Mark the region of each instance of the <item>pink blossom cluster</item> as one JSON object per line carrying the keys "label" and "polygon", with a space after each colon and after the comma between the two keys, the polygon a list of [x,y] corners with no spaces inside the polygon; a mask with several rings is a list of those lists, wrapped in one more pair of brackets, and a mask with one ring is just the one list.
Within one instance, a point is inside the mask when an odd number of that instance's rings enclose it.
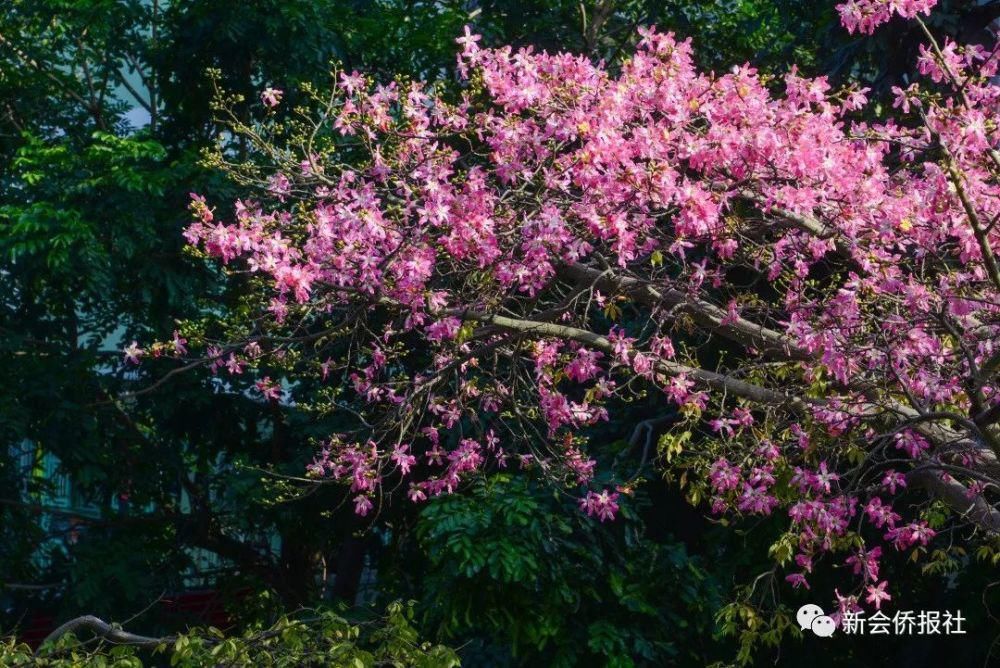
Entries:
{"label": "pink blossom cluster", "polygon": [[[877,591],[879,546],[911,549],[935,535],[913,507],[896,507],[895,500],[913,478],[946,500],[964,496],[978,521],[1000,528],[992,480],[1000,466],[988,439],[1000,412],[996,339],[1000,336],[1000,227],[997,53],[946,43],[924,51],[918,66],[928,79],[894,92],[895,110],[874,124],[854,120],[870,92],[788,72],[779,94],[748,64],[717,75],[696,70],[690,42],[645,28],[636,52],[616,72],[580,56],[481,46],[467,30],[458,62],[468,88],[450,99],[421,84],[376,84],[359,73],[342,74],[324,114],[333,144],[298,152],[262,181],[256,199],[242,199],[225,222],[195,196],[186,240],[226,266],[263,282],[261,323],[282,343],[264,351],[316,352],[326,361],[297,369],[336,390],[364,433],[331,437],[309,471],[349,483],[359,514],[371,513],[384,480],[405,478],[413,502],[454,490],[468,477],[515,461],[580,490],[582,509],[604,521],[620,510],[618,492],[593,490],[596,463],[587,448],[588,432],[624,402],[651,392],[712,450],[692,468],[705,472],[712,510],[755,517],[786,513],[797,547],[792,584],[805,586],[817,560],[858,538],[866,546],[848,562],[865,585]],[[839,5],[847,29],[868,32],[895,13],[908,17],[931,10],[933,0],[855,1]],[[239,374],[261,361],[240,342],[210,351],[210,368]],[[257,389],[274,401],[289,387],[262,377]],[[335,333],[350,345],[321,349]],[[700,349],[706,341],[725,354],[711,358]],[[133,343],[125,355],[136,363],[144,351]]]}
{"label": "pink blossom cluster", "polygon": [[617,501],[620,496],[618,492],[605,489],[598,493],[590,490],[585,497],[580,500],[581,507],[588,515],[595,516],[602,522],[614,519],[619,510]]}
{"label": "pink blossom cluster", "polygon": [[937,4],[937,0],[850,0],[836,6],[842,23],[847,30],[852,33],[857,31],[868,34],[872,34],[878,26],[889,21],[894,14],[907,18],[913,18],[921,14],[929,14],[931,10]]}

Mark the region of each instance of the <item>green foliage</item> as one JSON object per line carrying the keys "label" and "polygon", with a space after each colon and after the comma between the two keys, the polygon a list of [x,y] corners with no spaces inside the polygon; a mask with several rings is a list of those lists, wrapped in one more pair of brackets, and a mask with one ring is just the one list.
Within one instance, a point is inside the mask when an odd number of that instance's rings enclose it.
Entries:
{"label": "green foliage", "polygon": [[803,3],[796,0],[667,0],[621,0],[616,2],[534,1],[492,0],[483,4],[483,11],[475,20],[493,41],[513,38],[514,43],[526,43],[551,49],[570,49],[612,61],[630,52],[627,46],[636,40],[635,28],[641,25],[654,25],[695,40],[697,58],[708,68],[729,68],[732,64],[750,61],[767,71],[781,71],[794,62],[808,66],[816,63],[818,51],[824,46],[822,36],[835,24],[832,2]]}
{"label": "green foliage", "polygon": [[[719,591],[707,575],[700,560],[688,554],[682,544],[672,541],[658,543],[646,538],[632,503],[626,503],[620,523],[601,525],[581,513],[574,500],[555,493],[541,481],[503,474],[475,483],[467,494],[444,496],[431,501],[421,515],[415,531],[427,562],[420,597],[428,623],[449,638],[479,637],[487,645],[508,647],[514,661],[528,665],[593,665],[626,666],[705,660],[698,645],[710,643],[712,614],[719,603]],[[485,655],[472,654],[474,662],[481,665]]]}
{"label": "green foliage", "polygon": [[[136,137],[121,137],[96,131],[84,146],[76,146],[72,140],[44,141],[32,135],[24,135],[25,142],[15,153],[10,174],[14,196],[0,206],[0,252],[22,272],[38,272],[36,276],[52,282],[72,275],[91,284],[78,284],[81,291],[109,287],[109,276],[104,272],[86,271],[135,258],[137,239],[148,227],[142,218],[148,199],[162,197],[167,182],[182,176],[164,169],[165,150],[157,141]],[[114,229],[107,225],[108,218],[115,221]],[[128,230],[115,228],[131,222]]]}
{"label": "green foliage", "polygon": [[255,628],[238,635],[228,635],[215,628],[200,629],[163,639],[151,649],[108,641],[88,642],[68,634],[41,648],[36,655],[28,646],[12,640],[0,641],[0,666],[36,666],[41,668],[140,668],[145,665],[162,665],[166,657],[168,665],[180,668],[198,668],[209,665],[294,667],[303,666],[342,666],[346,668],[371,668],[378,666],[425,668],[454,668],[460,664],[454,651],[444,646],[422,641],[412,623],[414,606],[397,602],[388,606],[383,618],[361,622],[351,621],[332,611],[323,611],[301,618],[284,617],[268,628]]}

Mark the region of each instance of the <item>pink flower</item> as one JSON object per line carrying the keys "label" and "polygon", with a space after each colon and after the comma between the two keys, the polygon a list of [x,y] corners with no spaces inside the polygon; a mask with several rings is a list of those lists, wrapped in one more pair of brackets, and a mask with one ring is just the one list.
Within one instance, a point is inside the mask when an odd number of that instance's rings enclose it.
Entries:
{"label": "pink flower", "polygon": [[786,576],[785,579],[795,589],[802,587],[809,589],[810,587],[805,575],[801,573],[794,573]]}
{"label": "pink flower", "polygon": [[340,75],[340,84],[349,95],[353,95],[355,92],[364,87],[364,77],[356,71],[354,71],[350,75],[342,72]]}
{"label": "pink flower", "polygon": [[273,381],[268,377],[266,376],[255,383],[255,387],[265,399],[272,401],[279,401],[282,397],[283,392],[279,383]]}
{"label": "pink flower", "polygon": [[403,476],[408,475],[412,466],[416,463],[416,458],[412,455],[408,454],[409,445],[403,444],[395,448],[391,456],[392,461],[398,466]]}
{"label": "pink flower", "polygon": [[418,503],[426,500],[427,496],[418,484],[411,483],[409,490],[407,494],[411,502]]}
{"label": "pink flower", "polygon": [[675,352],[673,344],[670,338],[666,337],[654,336],[650,342],[650,347],[653,354],[664,359],[671,359],[675,356]]}
{"label": "pink flower", "polygon": [[894,528],[887,532],[884,537],[887,541],[892,541],[897,550],[901,551],[910,547],[918,543],[925,547],[936,534],[925,522],[921,521]]}
{"label": "pink flower", "polygon": [[610,491],[606,489],[598,493],[592,491],[588,491],[587,495],[579,501],[581,508],[590,516],[597,516],[602,523],[606,520],[613,520],[619,509],[617,502],[620,493]]}
{"label": "pink flower", "polygon": [[186,346],[187,340],[181,337],[178,330],[174,330],[171,343],[174,349],[175,355],[180,356],[187,354],[187,350]]}
{"label": "pink flower", "polygon": [[863,550],[857,554],[850,557],[846,560],[846,564],[852,567],[854,574],[863,576],[866,581],[878,580],[879,571],[879,561],[882,551],[880,546],[867,551]]}
{"label": "pink flower", "polygon": [[738,500],[738,509],[742,512],[755,514],[768,515],[780,504],[777,498],[768,493],[768,488],[764,485],[758,485],[754,486],[749,483],[744,483],[742,492]]}
{"label": "pink flower", "polygon": [[367,496],[362,494],[355,497],[354,501],[355,505],[355,513],[360,516],[365,516],[370,512],[373,507],[372,500]]}
{"label": "pink flower", "polygon": [[886,581],[882,581],[876,585],[869,585],[866,589],[868,594],[865,600],[869,603],[873,604],[878,611],[880,607],[883,602],[891,600],[891,596],[886,591],[887,583]]}
{"label": "pink flower", "polygon": [[283,95],[283,90],[267,87],[261,94],[261,101],[267,106],[273,108],[279,104]]}
{"label": "pink flower", "polygon": [[712,465],[709,475],[709,480],[714,490],[719,493],[734,489],[738,486],[740,479],[740,475],[741,471],[740,467],[732,465],[724,458],[718,460]]}
{"label": "pink flower", "polygon": [[433,323],[426,328],[427,339],[431,341],[443,341],[453,339],[457,336],[462,322],[458,318],[452,317],[446,317]]}
{"label": "pink flower", "polygon": [[876,527],[881,528],[885,526],[894,527],[896,521],[900,519],[899,515],[892,511],[891,506],[882,503],[881,498],[874,496],[865,508],[865,511],[872,522]]}
{"label": "pink flower", "polygon": [[242,374],[243,370],[243,364],[234,354],[230,354],[225,363],[226,370],[231,374],[236,375]]}
{"label": "pink flower", "polygon": [[889,470],[884,475],[882,481],[882,485],[888,488],[891,494],[895,494],[897,489],[898,488],[906,488],[906,479],[904,475],[894,470]]}
{"label": "pink flower", "polygon": [[268,190],[282,201],[291,192],[291,182],[285,174],[281,173],[278,173],[270,177],[268,184]]}
{"label": "pink flower", "polygon": [[597,362],[603,357],[602,353],[584,348],[580,348],[575,358],[565,369],[566,375],[572,380],[579,382],[584,382],[596,376],[600,369]]}
{"label": "pink flower", "polygon": [[928,442],[922,436],[911,430],[906,430],[894,436],[896,448],[904,451],[912,458],[916,459],[930,447]]}
{"label": "pink flower", "polygon": [[472,33],[470,28],[467,24],[464,28],[464,34],[455,40],[459,45],[463,47],[463,52],[468,53],[476,51],[478,48],[475,44],[481,40],[481,35]]}
{"label": "pink flower", "polygon": [[872,34],[877,26],[888,22],[894,12],[906,18],[914,18],[918,13],[929,14],[932,8],[937,4],[937,0],[849,0],[836,6],[841,18],[842,25],[851,33],[858,31],[868,34]]}
{"label": "pink flower", "polygon": [[813,475],[813,483],[816,489],[830,495],[832,489],[831,485],[839,480],[839,476],[835,473],[828,471],[826,460],[820,462],[819,472]]}
{"label": "pink flower", "polygon": [[138,346],[137,342],[133,341],[130,345],[126,347],[123,351],[126,361],[131,364],[138,365],[141,359],[146,353],[142,348]]}

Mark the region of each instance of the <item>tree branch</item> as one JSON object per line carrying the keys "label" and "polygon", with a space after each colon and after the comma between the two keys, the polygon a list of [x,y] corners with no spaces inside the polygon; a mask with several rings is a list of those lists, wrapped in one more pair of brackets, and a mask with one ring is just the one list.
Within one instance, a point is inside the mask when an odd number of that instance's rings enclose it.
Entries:
{"label": "tree branch", "polygon": [[68,621],[57,628],[44,638],[35,653],[36,657],[43,646],[58,639],[67,634],[75,634],[81,630],[88,630],[100,637],[112,643],[131,645],[147,649],[153,649],[161,645],[173,643],[177,638],[172,636],[157,638],[139,635],[127,632],[108,623],[93,615],[85,615]]}
{"label": "tree branch", "polygon": [[[781,406],[800,413],[806,411],[807,401],[799,397],[778,392],[719,373],[666,360],[659,360],[656,364],[656,370],[671,376],[685,375],[703,387],[723,391],[764,405]],[[511,331],[528,332],[575,341],[609,353],[615,349],[608,337],[586,330],[553,323],[517,319],[467,310],[456,310],[444,312],[465,319],[493,325]]]}

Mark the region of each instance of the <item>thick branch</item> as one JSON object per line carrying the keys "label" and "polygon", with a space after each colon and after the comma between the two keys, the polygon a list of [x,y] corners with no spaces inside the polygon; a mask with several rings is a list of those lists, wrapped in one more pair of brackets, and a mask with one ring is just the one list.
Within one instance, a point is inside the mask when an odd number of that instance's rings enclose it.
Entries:
{"label": "thick branch", "polygon": [[991,505],[979,494],[970,495],[967,487],[952,477],[942,478],[941,472],[931,469],[917,469],[907,474],[907,479],[910,483],[923,488],[930,493],[944,501],[948,506],[980,527],[993,533],[1000,532],[1000,511]]}
{"label": "thick branch", "polygon": [[[914,485],[922,487],[931,494],[941,499],[956,512],[972,521],[980,527],[991,532],[1000,532],[1000,512],[978,494],[970,495],[967,487],[953,478],[942,478],[940,474],[923,469],[910,473]],[[781,406],[797,412],[804,412],[807,407],[807,399],[778,392],[718,373],[673,362],[662,360],[657,363],[657,370],[672,375],[685,375],[704,387],[729,393],[760,404]],[[529,332],[578,342],[606,352],[613,352],[614,347],[608,337],[585,330],[560,324],[517,319],[471,311],[455,312],[465,319],[486,323],[512,331]],[[899,405],[892,408],[904,418],[916,421],[915,428],[939,443],[971,442],[954,431],[934,422],[925,422],[917,411]],[[985,456],[991,452],[972,442],[977,452]]]}
{"label": "thick branch", "polygon": [[623,291],[641,303],[649,305],[659,304],[677,307],[692,316],[696,323],[723,337],[742,345],[753,347],[778,359],[793,360],[809,359],[809,354],[799,348],[786,336],[780,332],[740,317],[729,319],[727,311],[706,301],[698,299],[682,291],[673,289],[661,290],[639,279],[617,276],[578,264],[564,266],[563,273],[569,278],[582,282],[588,282],[607,292]]}
{"label": "thick branch", "polygon": [[801,230],[821,239],[833,237],[833,232],[818,220],[801,215],[774,204],[769,204],[765,198],[751,191],[746,190],[739,193],[739,197],[765,208],[767,212],[785,220]]}
{"label": "thick branch", "polygon": [[958,195],[980,249],[984,264],[988,274],[995,287],[1000,289],[1000,267],[994,254],[988,238],[980,222],[978,214],[963,185],[962,178],[949,154],[949,161],[947,165],[949,175]]}
{"label": "thick branch", "polygon": [[130,633],[115,627],[92,615],[86,615],[67,621],[49,634],[40,644],[39,649],[43,646],[58,639],[67,634],[75,634],[81,630],[87,630],[104,639],[113,643],[130,645],[148,649],[153,649],[163,644],[169,644],[174,642],[177,638],[171,637],[154,638]]}
{"label": "thick branch", "polygon": [[[778,392],[719,373],[666,360],[659,360],[657,364],[657,370],[670,376],[685,375],[703,387],[721,391],[753,401],[759,404],[785,407],[797,412],[804,412],[807,402],[799,397]],[[478,312],[457,310],[449,313],[466,319],[488,324],[512,331],[529,332],[545,336],[575,341],[609,353],[613,352],[614,346],[606,336],[578,328],[552,323],[518,319]]]}

